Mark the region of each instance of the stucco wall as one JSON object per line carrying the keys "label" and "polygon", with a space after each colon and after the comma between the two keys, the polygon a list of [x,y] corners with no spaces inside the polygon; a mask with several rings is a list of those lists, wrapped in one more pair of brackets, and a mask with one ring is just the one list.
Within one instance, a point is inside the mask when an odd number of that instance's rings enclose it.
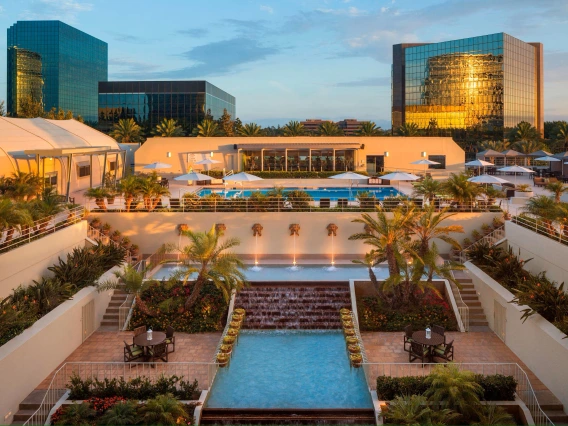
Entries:
{"label": "stucco wall", "polygon": [[[0,423],[10,423],[13,415],[18,409],[19,403],[30,393],[74,351],[82,342],[82,308],[93,299],[95,304],[95,329],[99,327],[112,295],[112,291],[100,293],[93,287],[82,289],[71,300],[67,301],[39,320],[28,329],[4,345],[0,349],[0,376],[2,385],[0,387]],[[110,270],[101,277],[100,282],[109,279],[113,276],[112,272],[120,267],[116,267]],[[8,418],[4,417],[11,413]]]}
{"label": "stucco wall", "polygon": [[[299,224],[301,229],[295,243],[296,253],[300,255],[330,256],[332,248],[332,237],[328,237],[326,228],[328,224],[335,223],[339,228],[333,242],[334,253],[346,255],[362,254],[369,250],[361,241],[348,241],[350,235],[363,231],[363,225],[351,221],[360,217],[361,213],[313,212],[252,213],[182,213],[164,212],[146,213],[106,213],[96,214],[103,222],[107,222],[115,229],[119,229],[123,235],[128,236],[139,245],[141,252],[146,254],[153,253],[164,243],[172,243],[184,245],[188,243],[187,238],[178,236],[177,229],[178,224],[187,224],[192,230],[201,231],[209,230],[215,223],[223,223],[226,227],[226,237],[238,237],[242,244],[234,249],[235,253],[251,255],[255,253],[255,240],[251,228],[256,223],[260,223],[263,227],[262,237],[258,237],[257,248],[260,260],[265,255],[277,255],[284,257],[292,255],[294,251],[294,241],[289,232],[289,224]],[[473,229],[479,229],[483,223],[490,223],[498,213],[460,213],[447,220],[445,224],[449,225],[453,223],[462,225],[466,232],[459,238],[468,236]],[[442,252],[450,250],[446,244],[439,240],[438,245]]]}
{"label": "stucco wall", "polygon": [[525,269],[535,274],[545,271],[547,276],[551,279],[559,283],[565,282],[568,283],[568,246],[561,244],[554,240],[536,233],[510,221],[506,221],[505,227],[508,243],[513,249],[515,255],[519,255],[519,248],[521,259],[533,259],[526,263]]}
{"label": "stucco wall", "polygon": [[59,230],[54,233],[0,255],[0,299],[5,297],[15,288],[21,284],[27,286],[34,280],[39,280],[42,276],[52,274],[46,269],[58,261],[59,257],[63,258],[75,248],[83,246],[87,235],[87,221],[81,221],[76,224]]}
{"label": "stucco wall", "polygon": [[527,366],[556,396],[564,404],[564,409],[568,410],[568,367],[568,339],[563,339],[564,334],[537,313],[523,323],[521,320],[522,310],[527,307],[509,303],[513,299],[514,295],[470,262],[466,262],[468,273],[472,280],[491,329],[495,329],[495,303],[499,304],[506,309],[506,321],[504,342]]}

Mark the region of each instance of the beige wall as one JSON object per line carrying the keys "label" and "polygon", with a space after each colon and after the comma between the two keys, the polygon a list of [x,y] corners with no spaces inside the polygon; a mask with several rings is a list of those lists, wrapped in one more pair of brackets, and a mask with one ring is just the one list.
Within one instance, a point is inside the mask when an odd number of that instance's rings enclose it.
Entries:
{"label": "beige wall", "polygon": [[[93,299],[95,304],[95,329],[99,327],[113,292],[98,293],[94,287],[90,287],[81,290],[70,300],[65,302],[37,322],[24,332],[7,343],[0,348],[0,376],[2,385],[0,387],[0,423],[11,423],[12,415],[17,412],[19,403],[30,393],[74,351],[82,342],[82,308]],[[100,282],[113,277],[112,272],[120,268],[116,267],[110,270],[100,278]]]}
{"label": "beige wall", "polygon": [[0,299],[6,297],[12,290],[21,284],[25,286],[31,284],[32,280],[37,280],[46,275],[51,275],[47,268],[57,262],[59,257],[63,258],[75,248],[83,246],[87,235],[87,221],[81,221],[74,225],[64,228],[42,238],[0,255]]}
{"label": "beige wall", "polygon": [[564,334],[537,313],[524,322],[521,321],[522,311],[527,307],[509,303],[513,299],[514,295],[470,262],[466,262],[469,275],[472,279],[490,327],[493,331],[495,324],[494,314],[496,302],[506,309],[505,343],[527,366],[555,395],[564,404],[564,410],[568,409],[568,366],[568,339],[563,339]]}
{"label": "beige wall", "polygon": [[[240,254],[255,254],[255,241],[251,228],[256,223],[260,223],[263,227],[262,237],[258,237],[258,254],[263,255],[277,255],[288,256],[293,254],[294,241],[289,232],[289,225],[297,223],[301,226],[300,236],[296,238],[296,253],[302,255],[331,256],[331,237],[327,237],[327,224],[335,223],[339,228],[334,241],[334,253],[348,255],[365,253],[368,249],[361,241],[348,241],[350,235],[363,231],[363,225],[351,222],[360,217],[360,213],[316,212],[248,213],[179,213],[167,212],[145,213],[136,213],[104,213],[94,215],[129,237],[139,245],[141,252],[147,254],[155,252],[164,243],[178,243],[180,239],[177,233],[177,226],[182,223],[189,225],[190,229],[200,231],[209,230],[215,223],[224,223],[227,227],[226,236],[239,238],[242,244],[234,250]],[[469,235],[473,229],[479,229],[482,223],[491,223],[493,217],[501,215],[495,213],[460,213],[447,220],[446,224],[456,223],[463,226],[466,233],[463,237]],[[441,241],[438,244],[441,251],[448,251],[449,247]],[[187,239],[182,236],[181,245],[188,244]]]}
{"label": "beige wall", "polygon": [[[155,162],[162,162],[171,164],[173,168],[162,171],[167,173],[178,174],[187,173],[190,167],[197,169],[204,169],[199,165],[193,163],[209,157],[211,152],[215,153],[213,159],[223,162],[213,166],[217,169],[240,169],[241,163],[239,147],[246,144],[261,144],[267,147],[275,145],[281,146],[286,145],[301,144],[320,143],[325,140],[335,144],[356,143],[356,160],[357,170],[365,170],[366,155],[384,155],[385,151],[390,153],[385,159],[385,168],[390,170],[401,169],[415,169],[423,172],[424,167],[411,165],[410,162],[421,159],[421,153],[425,152],[429,155],[446,155],[447,171],[454,171],[463,170],[465,159],[465,152],[450,137],[327,137],[323,138],[315,137],[238,137],[230,138],[224,137],[204,138],[185,137],[181,138],[149,138],[135,153],[136,170],[141,171],[143,166]],[[364,144],[364,149],[359,148]],[[172,157],[167,157],[170,152]],[[235,143],[238,149],[234,149]]]}
{"label": "beige wall", "polygon": [[525,268],[532,273],[536,274],[545,271],[548,278],[555,281],[560,284],[564,282],[568,283],[568,246],[562,244],[554,240],[538,234],[530,230],[516,224],[510,221],[506,221],[505,227],[508,244],[512,247],[515,255],[519,255],[519,248],[521,259],[532,259],[526,264]]}

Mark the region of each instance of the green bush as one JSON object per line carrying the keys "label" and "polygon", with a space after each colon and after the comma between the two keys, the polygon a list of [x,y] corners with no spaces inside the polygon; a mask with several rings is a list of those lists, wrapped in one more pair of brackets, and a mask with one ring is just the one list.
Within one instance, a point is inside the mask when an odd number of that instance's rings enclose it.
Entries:
{"label": "green bush", "polygon": [[[384,401],[392,401],[396,396],[411,395],[422,395],[428,388],[425,376],[415,376],[397,377],[379,376],[377,379],[377,391],[378,399]],[[489,401],[514,401],[517,383],[512,376],[497,375],[476,375],[475,380],[483,389],[483,395],[482,400]]]}
{"label": "green bush", "polygon": [[143,376],[126,381],[123,377],[110,379],[106,378],[102,380],[89,378],[83,380],[74,373],[70,378],[67,387],[70,391],[69,399],[74,400],[85,400],[92,397],[99,398],[121,397],[127,399],[146,400],[160,395],[169,393],[181,400],[192,400],[198,398],[198,383],[196,379],[192,382],[183,380],[183,376],[167,376],[163,375],[153,382],[148,378]]}

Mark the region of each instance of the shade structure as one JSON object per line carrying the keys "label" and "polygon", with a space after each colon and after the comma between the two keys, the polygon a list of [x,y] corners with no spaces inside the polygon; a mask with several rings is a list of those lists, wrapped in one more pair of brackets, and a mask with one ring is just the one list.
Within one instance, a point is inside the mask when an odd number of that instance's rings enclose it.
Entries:
{"label": "shade structure", "polygon": [[508,150],[502,151],[502,154],[507,157],[524,157],[527,155],[511,149],[506,149]]}
{"label": "shade structure", "polygon": [[143,169],[157,170],[160,169],[167,169],[172,167],[172,165],[165,163],[158,162],[154,162],[143,167]]}
{"label": "shade structure", "polygon": [[359,174],[350,171],[348,172],[343,173],[336,175],[334,175],[329,177],[330,179],[349,180],[357,180],[368,179],[368,176],[363,175]]}
{"label": "shade structure", "polygon": [[437,165],[441,163],[430,160],[425,159],[421,159],[416,161],[410,163],[410,164],[419,165]]}
{"label": "shade structure", "polygon": [[485,161],[480,159],[475,159],[477,160],[470,161],[464,164],[467,166],[482,167],[491,166],[495,165],[493,163]]}
{"label": "shade structure", "polygon": [[532,153],[526,155],[532,157],[537,157],[552,156],[552,153],[543,150],[539,150]]}
{"label": "shade structure", "polygon": [[381,179],[396,181],[412,181],[420,179],[419,177],[415,175],[410,173],[398,172],[394,172],[389,174],[381,176],[380,175]]}
{"label": "shade structure", "polygon": [[506,172],[523,173],[535,173],[535,171],[519,166],[515,165],[513,166],[509,166],[498,169],[500,171]]}
{"label": "shade structure", "polygon": [[220,161],[209,158],[193,163],[196,164],[201,165],[205,165],[218,164],[222,162]]}
{"label": "shade structure", "polygon": [[468,179],[469,182],[476,183],[494,184],[510,183],[510,182],[504,179],[491,175],[484,174],[482,175],[476,176]]}
{"label": "shade structure", "polygon": [[191,172],[174,178],[174,180],[185,181],[195,181],[212,180],[213,178],[209,176],[199,173],[195,172]]}
{"label": "shade structure", "polygon": [[263,180],[263,179],[257,176],[249,174],[244,172],[241,172],[236,174],[224,177],[223,180],[227,182],[246,182]]}
{"label": "shade structure", "polygon": [[537,158],[533,159],[536,161],[551,162],[557,162],[562,160],[559,159],[554,157],[548,156],[544,156],[542,157]]}

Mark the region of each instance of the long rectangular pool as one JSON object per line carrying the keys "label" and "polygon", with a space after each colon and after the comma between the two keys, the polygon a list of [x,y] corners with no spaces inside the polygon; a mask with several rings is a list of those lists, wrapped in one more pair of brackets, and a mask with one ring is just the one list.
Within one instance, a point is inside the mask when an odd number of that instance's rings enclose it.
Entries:
{"label": "long rectangular pool", "polygon": [[[341,187],[325,187],[315,188],[293,187],[286,187],[283,192],[294,190],[302,190],[309,194],[316,202],[323,198],[327,198],[332,201],[336,201],[340,198],[347,199],[353,201],[357,199],[357,193],[366,192],[382,201],[386,197],[397,196],[402,194],[393,187],[367,188],[355,187],[357,188]],[[269,188],[257,188],[235,189],[223,190],[225,189],[209,189],[203,188],[198,193],[199,196],[205,196],[214,193],[218,194],[226,198],[245,198],[250,197],[253,192],[259,192],[263,194],[269,193],[273,189]]]}
{"label": "long rectangular pool", "polygon": [[218,370],[206,407],[222,408],[373,408],[372,402],[362,368],[351,368],[343,335],[341,331],[263,331],[243,330],[235,347],[229,365]]}

